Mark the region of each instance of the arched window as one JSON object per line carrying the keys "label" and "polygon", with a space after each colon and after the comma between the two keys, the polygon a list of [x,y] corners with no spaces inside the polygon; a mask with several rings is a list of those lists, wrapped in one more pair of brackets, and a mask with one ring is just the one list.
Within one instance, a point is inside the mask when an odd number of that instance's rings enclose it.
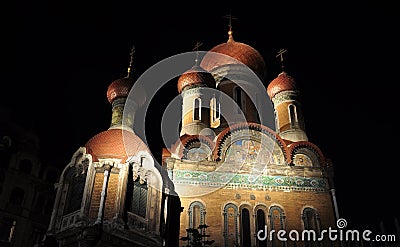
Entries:
{"label": "arched window", "polygon": [[198,201],[196,201],[191,203],[188,210],[189,218],[189,228],[196,228],[200,225],[206,224],[205,223],[205,209],[204,205],[200,202]]}
{"label": "arched window", "polygon": [[144,218],[146,217],[147,205],[148,187],[146,182],[141,180],[138,177],[133,183],[132,203],[131,204],[131,212]]}
{"label": "arched window", "polygon": [[31,161],[27,159],[24,159],[19,162],[19,168],[20,172],[27,174],[31,174],[32,168],[32,163]]}
{"label": "arched window", "polygon": [[201,100],[200,98],[196,98],[194,99],[193,114],[193,120],[201,120]]}
{"label": "arched window", "polygon": [[65,177],[66,177],[66,181],[68,184],[68,190],[66,198],[65,207],[63,213],[65,215],[76,211],[80,209],[83,197],[84,190],[85,188],[86,176],[86,172],[83,173],[83,174],[74,168],[70,168],[67,173]]}
{"label": "arched window", "polygon": [[234,98],[238,106],[237,111],[239,113],[244,112],[244,99],[242,89],[240,86],[236,86],[234,89]]}
{"label": "arched window", "polygon": [[241,211],[241,247],[251,247],[251,242],[250,223],[250,214],[248,209],[247,208],[243,208]]}
{"label": "arched window", "polygon": [[291,128],[292,127],[298,127],[298,121],[297,117],[296,106],[294,104],[290,104],[288,107],[290,123]]}
{"label": "arched window", "polygon": [[310,247],[319,247],[319,242],[315,240],[319,238],[320,232],[320,220],[316,210],[310,207],[306,207],[308,208],[304,208],[302,215],[303,224],[304,226],[304,230],[308,230],[310,232],[309,236],[311,236],[311,239],[305,239],[305,246]]}
{"label": "arched window", "polygon": [[220,104],[221,103],[217,102],[217,98],[214,96],[210,101],[210,121],[211,127],[217,127],[219,126],[220,114]]}
{"label": "arched window", "polygon": [[224,219],[224,230],[223,234],[224,240],[224,246],[227,247],[234,246],[239,244],[238,233],[238,209],[236,205],[232,203],[229,203],[225,205],[223,213]]}
{"label": "arched window", "polygon": [[276,238],[276,233],[281,230],[285,230],[284,221],[285,218],[283,210],[278,206],[272,206],[269,211],[270,229],[270,231],[274,230],[275,234],[273,234],[273,238],[271,240],[272,246],[275,247],[280,246],[284,247],[286,242],[277,240]]}
{"label": "arched window", "polygon": [[22,206],[20,205],[22,204],[24,199],[24,195],[25,193],[23,189],[19,187],[14,187],[12,191],[9,198],[9,203],[16,205]]}
{"label": "arched window", "polygon": [[[256,215],[256,232],[257,234],[260,230],[265,231],[266,223],[266,218],[264,210],[260,209],[258,209]],[[261,241],[257,238],[257,247],[266,247],[267,245],[267,240]]]}

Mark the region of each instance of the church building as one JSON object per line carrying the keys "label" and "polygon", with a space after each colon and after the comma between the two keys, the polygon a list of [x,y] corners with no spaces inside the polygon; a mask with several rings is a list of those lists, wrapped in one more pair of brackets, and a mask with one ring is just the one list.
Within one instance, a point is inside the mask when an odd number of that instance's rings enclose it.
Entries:
{"label": "church building", "polygon": [[[78,246],[187,246],[244,247],[339,246],[327,238],[315,242],[328,227],[336,228],[338,213],[333,182],[333,166],[317,145],[308,140],[301,102],[301,93],[294,77],[283,70],[271,81],[266,81],[266,65],[263,56],[254,48],[244,43],[236,41],[230,28],[227,42],[215,46],[204,55],[199,62],[196,58],[192,67],[177,78],[177,93],[181,95],[182,109],[178,138],[174,144],[162,149],[162,166],[157,166],[149,148],[135,132],[133,126],[135,113],[147,99],[138,97],[131,103],[128,95],[134,82],[130,64],[127,76],[114,81],[108,86],[107,97],[112,109],[111,123],[108,129],[95,135],[73,154],[70,162],[65,168],[57,185],[57,193],[47,236],[54,238],[61,247]],[[307,231],[309,238],[302,240],[302,232]],[[196,240],[196,232],[200,234],[200,238]]]}
{"label": "church building", "polygon": [[[312,241],[314,237],[302,239],[302,231],[315,233],[315,239],[321,236],[321,232],[329,227],[336,229],[337,210],[333,180],[332,164],[319,147],[308,140],[302,111],[301,96],[295,79],[284,70],[269,82],[265,81],[266,65],[262,56],[255,48],[235,40],[230,28],[227,42],[215,46],[204,55],[200,63],[181,75],[178,81],[177,88],[182,100],[182,112],[180,136],[176,143],[164,149],[163,164],[181,200],[183,211],[180,216],[180,226],[181,246],[192,246],[193,232],[185,229],[196,229],[203,236],[201,240],[204,244],[214,243],[210,246],[239,246],[243,247],[280,246],[334,246],[327,237],[321,241]],[[277,234],[280,230],[287,233],[281,235],[286,241],[280,241]],[[267,125],[268,119],[272,119],[274,129]],[[263,113],[270,106],[272,111]],[[286,50],[281,50],[281,57]],[[289,236],[291,230],[293,235]]]}

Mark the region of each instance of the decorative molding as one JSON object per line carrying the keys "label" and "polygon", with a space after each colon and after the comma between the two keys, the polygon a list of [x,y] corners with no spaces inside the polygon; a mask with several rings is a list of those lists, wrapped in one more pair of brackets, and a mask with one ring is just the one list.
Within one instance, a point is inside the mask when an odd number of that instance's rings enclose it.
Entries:
{"label": "decorative molding", "polygon": [[295,101],[299,104],[298,100],[299,98],[299,92],[297,91],[284,91],[277,93],[272,99],[274,105],[277,105],[286,101]]}
{"label": "decorative molding", "polygon": [[325,178],[311,177],[287,176],[251,175],[253,174],[237,174],[217,172],[205,172],[197,171],[175,170],[174,173],[174,177],[173,181],[175,185],[190,185],[212,187],[222,187],[243,188],[247,188],[263,190],[272,189],[304,191],[328,191],[328,184]]}
{"label": "decorative molding", "polygon": [[201,225],[205,223],[205,207],[202,202],[197,201],[193,201],[189,206],[188,212],[189,216],[189,228],[196,228],[199,226],[194,226],[193,222],[193,218],[196,216],[192,213],[194,213],[194,207],[197,206],[199,207],[199,214],[200,222],[199,222]]}

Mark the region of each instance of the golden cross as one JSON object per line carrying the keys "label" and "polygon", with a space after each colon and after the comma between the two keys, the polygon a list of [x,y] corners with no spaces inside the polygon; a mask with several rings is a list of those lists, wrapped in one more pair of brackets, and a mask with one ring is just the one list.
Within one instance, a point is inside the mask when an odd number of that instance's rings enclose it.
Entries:
{"label": "golden cross", "polygon": [[133,44],[130,52],[130,62],[128,68],[128,73],[127,77],[130,77],[132,72],[133,60],[133,56],[135,52],[135,47]]}
{"label": "golden cross", "polygon": [[283,56],[283,54],[287,52],[287,51],[288,50],[284,49],[281,48],[278,52],[276,56],[276,57],[280,57],[280,59],[282,70],[284,69]]}
{"label": "golden cross", "polygon": [[200,42],[196,42],[196,43],[193,49],[194,50],[198,51],[199,47],[203,44]]}
{"label": "golden cross", "polygon": [[232,20],[237,20],[237,18],[231,14],[228,14],[223,17],[226,18],[229,20],[228,27],[229,25],[229,31],[232,31]]}
{"label": "golden cross", "polygon": [[200,42],[196,42],[195,47],[194,45],[193,51],[196,50],[196,53],[195,64],[198,65],[198,59],[199,51],[199,47],[203,44]]}

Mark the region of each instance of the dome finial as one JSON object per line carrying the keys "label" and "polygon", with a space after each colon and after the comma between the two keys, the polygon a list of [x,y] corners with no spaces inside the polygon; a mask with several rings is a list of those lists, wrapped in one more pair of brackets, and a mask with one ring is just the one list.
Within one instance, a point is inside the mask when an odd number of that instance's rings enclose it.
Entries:
{"label": "dome finial", "polygon": [[198,66],[199,65],[198,60],[199,52],[199,48],[202,44],[202,43],[198,41],[197,43],[196,41],[195,47],[194,45],[193,51],[196,51],[195,66]]}
{"label": "dome finial", "polygon": [[283,58],[283,54],[287,52],[287,50],[282,48],[277,52],[277,53],[276,57],[280,57],[281,66],[282,70],[283,73],[284,71],[284,65]]}
{"label": "dome finial", "polygon": [[228,25],[229,28],[228,35],[229,36],[228,41],[233,41],[233,37],[232,33],[233,35],[232,26],[232,20],[237,20],[237,18],[231,14],[227,14],[227,15],[223,17],[229,20]]}
{"label": "dome finial", "polygon": [[135,52],[135,47],[133,44],[130,52],[130,62],[127,70],[127,74],[126,78],[130,78],[132,76],[133,70],[133,56]]}

